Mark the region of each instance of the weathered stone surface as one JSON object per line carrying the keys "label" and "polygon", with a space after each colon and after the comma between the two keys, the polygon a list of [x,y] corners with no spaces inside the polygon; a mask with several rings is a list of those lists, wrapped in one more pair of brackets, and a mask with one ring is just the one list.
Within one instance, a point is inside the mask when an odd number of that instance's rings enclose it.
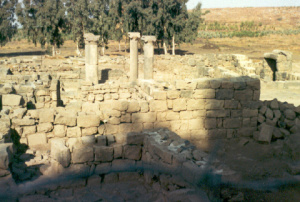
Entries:
{"label": "weathered stone surface", "polygon": [[12,119],[12,124],[16,126],[30,126],[35,125],[35,121],[34,119],[24,118],[22,119]]}
{"label": "weathered stone surface", "polygon": [[224,100],[206,100],[205,109],[223,109],[224,107]]}
{"label": "weathered stone surface", "polygon": [[74,137],[80,137],[81,135],[81,131],[80,127],[68,127],[67,130],[67,137],[71,138]]}
{"label": "weathered stone surface", "polygon": [[11,143],[6,143],[4,144],[0,144],[0,169],[5,169],[5,170],[9,168],[9,164],[12,160],[13,154],[13,144]]}
{"label": "weathered stone surface", "polygon": [[177,99],[173,100],[173,111],[183,111],[187,109],[187,104],[186,99],[182,98]]}
{"label": "weathered stone surface", "polygon": [[194,91],[194,98],[199,99],[214,99],[216,95],[216,93],[214,89],[198,89]]}
{"label": "weathered stone surface", "polygon": [[98,127],[100,124],[100,117],[97,115],[81,115],[77,117],[77,126],[80,127]]}
{"label": "weathered stone surface", "polygon": [[85,136],[94,135],[98,133],[98,128],[96,127],[91,127],[87,128],[82,128],[81,134],[83,135],[81,136]]}
{"label": "weathered stone surface", "polygon": [[142,147],[141,146],[131,145],[125,145],[124,148],[124,158],[134,160],[140,160],[141,156],[141,151]]}
{"label": "weathered stone surface", "polygon": [[87,136],[85,136],[81,137],[82,144],[88,146],[94,145],[96,141],[96,140],[95,136],[91,135]]}
{"label": "weathered stone surface", "polygon": [[199,99],[200,100],[192,99],[188,99],[187,102],[187,110],[200,110],[205,108],[205,101],[202,99],[203,100]]}
{"label": "weathered stone surface", "polygon": [[223,123],[224,128],[232,129],[236,128],[240,128],[242,124],[241,122],[242,122],[240,118],[228,118],[224,120]]}
{"label": "weathered stone surface", "polygon": [[39,122],[41,123],[54,122],[54,110],[52,109],[42,109],[40,110],[39,111]]}
{"label": "weathered stone surface", "polygon": [[156,120],[156,113],[152,112],[148,112],[150,113],[133,113],[132,116],[132,122],[135,123],[148,123],[155,122]]}
{"label": "weathered stone surface", "polygon": [[114,151],[113,147],[99,146],[94,146],[95,154],[95,161],[105,162],[109,162],[113,160],[113,151]]}
{"label": "weathered stone surface", "polygon": [[77,118],[78,117],[70,116],[66,116],[59,114],[57,115],[56,115],[54,123],[60,125],[72,126],[76,126]]}
{"label": "weathered stone surface", "polygon": [[144,135],[143,133],[131,132],[127,134],[126,135],[126,143],[129,145],[142,145],[144,140]]}
{"label": "weathered stone surface", "polygon": [[168,109],[166,100],[150,100],[150,109],[152,112],[156,111],[154,112],[163,111],[167,111]]}
{"label": "weathered stone surface", "polygon": [[11,118],[13,119],[17,118],[18,119],[22,119],[26,113],[27,111],[27,109],[23,108],[19,108],[14,110],[12,115]]}
{"label": "weathered stone surface", "polygon": [[219,100],[229,100],[233,98],[234,94],[234,90],[232,89],[218,89],[220,90],[216,90],[216,99]]}
{"label": "weathered stone surface", "polygon": [[270,108],[274,110],[275,109],[279,109],[279,104],[277,99],[273,99],[275,100],[272,100],[270,104]]}
{"label": "weathered stone surface", "polygon": [[298,134],[293,134],[291,135],[286,139],[284,144],[285,148],[287,151],[291,156],[293,160],[295,160],[299,161],[300,159],[300,133],[296,133]]}
{"label": "weathered stone surface", "polygon": [[270,143],[271,141],[274,128],[273,126],[268,125],[264,123],[261,126],[259,135],[257,140],[261,142],[263,142]]}
{"label": "weathered stone surface", "polygon": [[65,141],[62,139],[52,139],[51,142],[51,157],[55,160],[59,162],[63,167],[67,167],[70,165],[71,155],[69,148],[65,146]]}
{"label": "weathered stone surface", "polygon": [[37,134],[28,135],[27,140],[28,138],[28,143],[29,147],[40,145],[44,145],[47,144],[47,138],[46,133],[35,133]]}
{"label": "weathered stone surface", "polygon": [[[50,132],[52,131],[54,127],[53,127],[52,123],[42,123],[38,125],[37,126],[37,131],[40,132],[47,132],[45,133]],[[32,131],[31,133],[34,133],[35,131],[34,132]],[[30,133],[26,133],[29,134],[30,134]],[[34,127],[35,129],[35,126]],[[32,128],[33,130],[33,127]]]}
{"label": "weathered stone surface", "polygon": [[55,125],[53,130],[55,137],[64,137],[66,136],[66,132],[67,128],[65,125]]}
{"label": "weathered stone surface", "polygon": [[81,163],[90,162],[94,160],[94,154],[93,147],[83,146],[82,144],[82,146],[74,148],[73,149],[73,153],[72,151],[71,158],[73,163]]}
{"label": "weathered stone surface", "polygon": [[18,95],[10,94],[5,94],[3,95],[2,96],[2,105],[5,106],[19,106],[21,104],[22,96]]}
{"label": "weathered stone surface", "polygon": [[272,110],[268,108],[267,109],[265,114],[266,118],[271,119],[273,119],[274,115]]}
{"label": "weathered stone surface", "polygon": [[291,109],[287,109],[284,111],[284,115],[287,119],[291,120],[294,120],[296,117],[296,113]]}

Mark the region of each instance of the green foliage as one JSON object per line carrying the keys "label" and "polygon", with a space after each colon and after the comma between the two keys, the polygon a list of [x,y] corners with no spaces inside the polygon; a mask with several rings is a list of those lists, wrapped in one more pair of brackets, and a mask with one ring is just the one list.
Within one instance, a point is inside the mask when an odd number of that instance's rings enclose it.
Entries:
{"label": "green foliage", "polygon": [[244,31],[224,32],[219,32],[203,31],[199,31],[198,33],[198,37],[207,39],[216,38],[224,38],[229,37],[227,38],[238,37],[259,37],[269,35],[295,35],[300,34],[300,29],[296,29],[298,30],[271,30],[253,31]]}
{"label": "green foliage", "polygon": [[66,27],[69,34],[68,37],[69,38],[76,42],[79,48],[83,48],[84,46],[84,33],[91,27],[91,23],[89,7],[89,0],[65,0],[66,16]]}
{"label": "green foliage", "polygon": [[65,28],[65,8],[63,4],[62,0],[24,0],[17,5],[17,11],[18,21],[22,24],[23,28],[27,33],[28,39],[35,44],[40,43],[43,48],[46,43],[59,47],[62,45],[64,41],[61,35]]}
{"label": "green foliage", "polygon": [[14,17],[15,8],[17,1],[18,0],[0,0],[0,45],[3,46],[11,39],[16,32],[17,30],[17,26],[13,23],[15,22]]}

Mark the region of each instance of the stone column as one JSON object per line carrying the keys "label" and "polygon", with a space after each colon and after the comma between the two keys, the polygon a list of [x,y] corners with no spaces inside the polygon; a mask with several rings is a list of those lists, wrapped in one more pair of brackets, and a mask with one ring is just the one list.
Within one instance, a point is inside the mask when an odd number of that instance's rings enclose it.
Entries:
{"label": "stone column", "polygon": [[130,44],[130,80],[131,82],[135,82],[137,80],[138,76],[138,40],[140,37],[140,33],[136,32],[129,32]]}
{"label": "stone column", "polygon": [[98,84],[98,47],[97,43],[100,37],[101,36],[95,36],[94,34],[88,33],[86,34],[84,34],[85,44],[85,62],[86,72],[85,70],[86,77],[86,81],[89,81],[93,83],[94,84]]}
{"label": "stone column", "polygon": [[153,79],[153,69],[154,53],[154,49],[153,42],[157,41],[155,36],[142,36],[142,40],[144,41],[144,79]]}

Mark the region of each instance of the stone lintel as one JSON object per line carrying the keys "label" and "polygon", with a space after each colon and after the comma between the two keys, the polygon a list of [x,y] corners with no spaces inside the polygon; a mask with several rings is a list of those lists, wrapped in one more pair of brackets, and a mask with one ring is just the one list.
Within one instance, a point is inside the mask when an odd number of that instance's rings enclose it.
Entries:
{"label": "stone lintel", "polygon": [[97,42],[99,40],[100,36],[101,35],[95,35],[91,33],[86,33],[85,35],[84,33],[84,38],[86,42]]}
{"label": "stone lintel", "polygon": [[142,40],[147,43],[150,42],[155,42],[156,41],[156,37],[154,36],[147,36],[145,35],[141,37]]}
{"label": "stone lintel", "polygon": [[138,32],[128,32],[128,35],[130,39],[136,39],[140,38],[140,33]]}

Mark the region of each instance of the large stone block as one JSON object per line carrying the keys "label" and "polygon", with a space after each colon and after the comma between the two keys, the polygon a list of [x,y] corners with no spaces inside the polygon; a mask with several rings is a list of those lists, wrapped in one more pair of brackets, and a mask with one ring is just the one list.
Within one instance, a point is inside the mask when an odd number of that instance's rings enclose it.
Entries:
{"label": "large stone block", "polygon": [[90,127],[88,128],[82,128],[81,134],[83,135],[81,136],[85,136],[94,135],[98,133],[98,127]]}
{"label": "large stone block", "polygon": [[28,135],[27,140],[28,138],[28,143],[29,147],[41,145],[43,145],[47,144],[47,138],[46,133],[35,133],[37,134]]}
{"label": "large stone block", "polygon": [[177,112],[169,111],[167,112],[166,113],[166,120],[168,121],[175,120],[179,120],[180,118],[180,114]]}
{"label": "large stone block", "polygon": [[244,118],[251,117],[258,117],[258,110],[256,109],[243,109],[243,113],[242,111],[243,115]]}
{"label": "large stone block", "polygon": [[194,98],[199,99],[214,99],[216,95],[216,93],[215,89],[198,89],[194,91]]}
{"label": "large stone block", "polygon": [[234,94],[234,90],[232,89],[218,89],[220,90],[216,90],[216,99],[219,100],[230,100],[232,99]]}
{"label": "large stone block", "polygon": [[208,99],[207,101],[206,99],[205,109],[223,109],[224,107],[224,100],[212,100]]}
{"label": "large stone block", "polygon": [[203,99],[198,99],[200,100],[194,99],[191,99],[187,100],[187,110],[200,110],[205,108],[205,100]]}
{"label": "large stone block", "polygon": [[10,94],[5,94],[3,95],[2,96],[2,105],[5,106],[19,106],[21,104],[22,96],[18,95]]}
{"label": "large stone block", "polygon": [[167,101],[165,100],[150,100],[150,111],[154,112],[163,111],[167,111],[168,109],[167,105]]}
{"label": "large stone block", "polygon": [[260,131],[258,137],[258,139],[257,140],[261,142],[265,142],[270,143],[271,141],[274,128],[273,126],[268,125],[264,123],[261,126]]}
{"label": "large stone block", "polygon": [[147,112],[149,113],[133,113],[132,116],[132,122],[135,123],[151,123],[156,121],[156,113],[152,112]]}
{"label": "large stone block", "polygon": [[114,150],[113,147],[101,146],[94,146],[95,154],[95,161],[106,162],[110,162],[112,161],[114,156],[113,154]]}
{"label": "large stone block", "polygon": [[140,160],[141,156],[142,147],[141,146],[131,145],[125,145],[124,148],[124,158],[134,160]]}
{"label": "large stone block", "polygon": [[134,100],[129,102],[127,112],[131,113],[140,111],[140,109],[139,102]]}
{"label": "large stone block", "polygon": [[99,111],[99,103],[92,103],[86,102],[82,104],[82,111],[85,112],[95,112]]}
{"label": "large stone block", "polygon": [[12,119],[12,124],[15,126],[30,126],[35,125],[35,121],[34,119],[30,119],[26,117],[27,118],[19,119]]}
{"label": "large stone block", "polygon": [[67,167],[70,165],[71,155],[69,148],[65,146],[65,141],[62,139],[52,139],[51,142],[51,157],[55,160],[59,162],[63,167]]}
{"label": "large stone block", "polygon": [[206,116],[209,117],[213,118],[214,117],[220,118],[225,117],[229,117],[230,115],[230,110],[207,110]]}
{"label": "large stone block", "polygon": [[112,109],[120,111],[126,111],[128,108],[128,101],[124,100],[119,100],[117,101],[113,101],[112,104]]}
{"label": "large stone block", "polygon": [[253,90],[247,89],[245,90],[235,90],[234,97],[235,100],[248,101],[246,100],[250,101],[253,100]]}
{"label": "large stone block", "polygon": [[77,117],[77,126],[80,127],[98,127],[100,124],[100,117],[97,115],[81,115]]}
{"label": "large stone block", "polygon": [[188,121],[189,125],[189,130],[195,130],[204,129],[205,126],[204,121],[206,119],[192,119]]}
{"label": "large stone block", "polygon": [[5,170],[9,168],[9,164],[12,160],[13,156],[13,144],[11,143],[6,143],[4,144],[0,144],[0,169],[5,169]]}
{"label": "large stone block", "polygon": [[173,100],[173,111],[183,111],[187,109],[187,104],[186,99],[182,98],[178,99]]}
{"label": "large stone block", "polygon": [[54,110],[52,109],[42,109],[40,110],[39,111],[39,122],[41,123],[54,122]]}
{"label": "large stone block", "polygon": [[[40,132],[46,132],[44,133],[50,132],[52,131],[54,127],[53,127],[52,123],[42,123],[38,125],[37,126],[37,131]],[[33,126],[28,126],[32,128],[32,129],[36,127],[35,126],[31,127]],[[33,131],[30,133],[26,133],[29,134],[35,133],[35,130],[33,133]]]}
{"label": "large stone block", "polygon": [[60,125],[72,126],[76,126],[77,118],[76,116],[67,116],[59,114],[57,116],[56,114],[55,121],[54,123]]}
{"label": "large stone block", "polygon": [[143,145],[144,140],[144,136],[145,137],[143,133],[131,132],[127,134],[126,135],[126,143],[129,145]]}
{"label": "large stone block", "polygon": [[94,161],[94,151],[92,146],[86,146],[82,145],[82,146],[74,148],[73,147],[73,151],[71,155],[72,161],[74,163],[84,163]]}
{"label": "large stone block", "polygon": [[81,135],[81,131],[80,127],[68,127],[67,130],[67,137],[73,138],[71,137],[80,137]]}
{"label": "large stone block", "polygon": [[66,132],[67,128],[65,125],[55,125],[53,131],[55,137],[64,137],[66,136]]}
{"label": "large stone block", "polygon": [[226,118],[223,122],[223,124],[224,128],[228,129],[232,129],[239,128],[242,126],[242,122],[241,118]]}

